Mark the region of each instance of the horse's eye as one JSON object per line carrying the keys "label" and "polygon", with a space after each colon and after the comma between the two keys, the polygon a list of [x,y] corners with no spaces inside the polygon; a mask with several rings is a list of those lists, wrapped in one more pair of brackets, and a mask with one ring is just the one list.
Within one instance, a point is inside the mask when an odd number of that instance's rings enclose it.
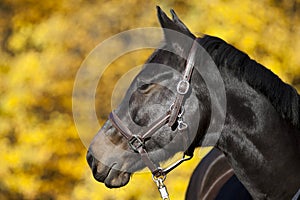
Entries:
{"label": "horse's eye", "polygon": [[138,88],[140,89],[138,90],[147,90],[148,87],[149,89],[150,84],[144,84]]}
{"label": "horse's eye", "polygon": [[144,84],[139,87],[138,86],[138,91],[142,93],[147,93],[156,85],[149,83],[151,84]]}

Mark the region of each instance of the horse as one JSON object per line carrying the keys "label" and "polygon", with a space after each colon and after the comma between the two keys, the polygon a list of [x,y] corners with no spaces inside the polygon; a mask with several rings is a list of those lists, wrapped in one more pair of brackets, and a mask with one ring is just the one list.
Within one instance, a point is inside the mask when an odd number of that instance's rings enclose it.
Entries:
{"label": "horse", "polygon": [[[131,174],[146,167],[150,169],[163,199],[167,199],[168,195],[163,181],[167,173],[192,156],[195,148],[201,146],[214,146],[223,152],[238,179],[250,193],[253,199],[290,199],[299,194],[300,180],[300,149],[299,96],[296,90],[266,68],[252,59],[246,54],[219,38],[207,35],[197,38],[178,17],[172,9],[172,20],[157,6],[158,18],[164,33],[164,43],[161,48],[156,49],[146,62],[140,73],[135,77],[118,108],[111,113],[103,126],[93,139],[87,153],[87,161],[96,180],[104,183],[108,188],[122,187],[129,182]],[[226,99],[225,107],[218,96],[220,87],[214,88],[215,92],[210,89],[208,82],[216,83],[220,80],[218,74],[210,67],[203,73],[204,67],[212,64],[205,53],[209,55],[216,67],[224,85],[224,91]],[[184,152],[183,158],[166,169],[159,168],[159,163],[165,161],[180,151]],[[174,36],[173,32],[180,33],[181,36]],[[158,67],[162,65],[170,67]]]}
{"label": "horse", "polygon": [[237,200],[241,199],[246,200],[251,200],[252,198],[249,193],[243,185],[237,178],[227,160],[225,156],[221,151],[214,147],[200,162],[197,166],[192,175],[186,192],[185,199],[188,200],[206,200],[210,199],[219,200]]}

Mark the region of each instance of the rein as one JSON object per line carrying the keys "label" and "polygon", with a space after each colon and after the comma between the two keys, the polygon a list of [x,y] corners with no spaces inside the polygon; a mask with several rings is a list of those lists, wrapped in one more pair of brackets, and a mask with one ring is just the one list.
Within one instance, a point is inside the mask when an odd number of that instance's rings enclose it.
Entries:
{"label": "rein", "polygon": [[[192,155],[188,155],[185,151],[183,154],[183,157],[179,160],[163,170],[159,165],[154,164],[151,160],[145,146],[145,141],[149,140],[156,132],[160,128],[167,124],[170,128],[177,122],[178,123],[177,127],[178,131],[182,132],[183,130],[187,129],[188,125],[183,121],[183,113],[184,115],[183,102],[184,98],[189,91],[191,75],[194,68],[196,49],[197,51],[197,39],[195,39],[192,46],[188,56],[186,66],[182,78],[177,85],[177,90],[176,97],[173,103],[164,115],[150,125],[148,129],[144,133],[140,134],[136,134],[132,133],[129,129],[116,114],[113,110],[108,117],[112,124],[122,135],[127,140],[129,145],[132,150],[140,155],[143,162],[150,170],[152,174],[152,179],[156,184],[160,193],[162,199],[165,200],[170,199],[166,187],[163,183],[168,173],[177,167],[182,163],[192,158]],[[186,145],[189,143],[185,141]]]}

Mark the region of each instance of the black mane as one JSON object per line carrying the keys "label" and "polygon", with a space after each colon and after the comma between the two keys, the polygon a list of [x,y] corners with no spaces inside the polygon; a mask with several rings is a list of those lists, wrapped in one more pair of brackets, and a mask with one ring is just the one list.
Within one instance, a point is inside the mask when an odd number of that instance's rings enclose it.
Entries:
{"label": "black mane", "polygon": [[296,90],[291,86],[285,83],[276,75],[262,65],[251,59],[250,59],[248,55],[242,52],[231,45],[227,44],[226,42],[219,38],[206,35],[198,41],[206,50],[212,57],[218,67],[218,68],[225,67],[230,69],[239,78],[246,81],[251,87],[260,92],[267,97],[276,110],[280,113],[283,118],[288,120],[295,126],[299,128],[300,127],[299,118],[299,96]]}

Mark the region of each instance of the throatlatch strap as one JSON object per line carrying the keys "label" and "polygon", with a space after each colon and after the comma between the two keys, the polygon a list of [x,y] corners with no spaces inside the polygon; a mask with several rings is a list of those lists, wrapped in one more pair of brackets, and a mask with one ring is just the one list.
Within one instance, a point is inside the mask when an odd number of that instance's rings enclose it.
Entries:
{"label": "throatlatch strap", "polygon": [[170,118],[168,124],[171,127],[176,121],[182,105],[184,98],[186,94],[189,90],[189,82],[191,78],[192,72],[194,68],[195,59],[195,55],[197,50],[197,39],[195,39],[187,59],[187,64],[183,75],[183,79],[178,83],[177,88],[177,92],[175,101],[172,107],[171,112]]}

